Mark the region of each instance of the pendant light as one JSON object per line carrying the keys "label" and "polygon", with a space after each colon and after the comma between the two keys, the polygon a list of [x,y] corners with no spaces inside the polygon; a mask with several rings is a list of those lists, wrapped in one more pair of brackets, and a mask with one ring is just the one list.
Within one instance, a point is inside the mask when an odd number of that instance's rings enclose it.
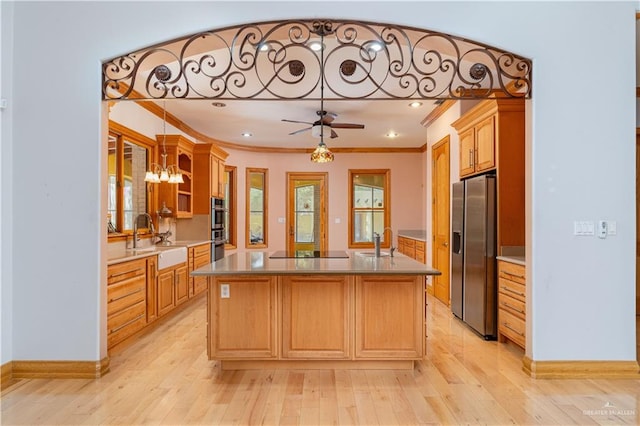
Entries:
{"label": "pendant light", "polygon": [[160,155],[162,159],[162,164],[152,163],[149,170],[145,173],[145,182],[157,183],[166,182],[174,184],[184,183],[182,175],[176,165],[167,166],[166,135],[166,100],[163,104],[163,127],[162,150]]}
{"label": "pendant light", "polygon": [[321,26],[319,30],[320,34],[320,44],[319,44],[321,53],[320,70],[321,107],[320,108],[321,114],[320,119],[321,121],[320,126],[320,141],[314,152],[311,155],[311,161],[317,163],[323,163],[332,162],[334,159],[334,154],[329,149],[325,143],[323,138],[324,136],[324,130],[326,126],[324,124],[324,95],[323,97],[324,89],[324,34],[325,28]]}

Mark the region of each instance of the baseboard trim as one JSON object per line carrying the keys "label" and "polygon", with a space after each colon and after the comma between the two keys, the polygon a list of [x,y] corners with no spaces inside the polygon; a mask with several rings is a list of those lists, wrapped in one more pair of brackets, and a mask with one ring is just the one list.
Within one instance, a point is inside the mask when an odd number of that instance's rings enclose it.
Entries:
{"label": "baseboard trim", "polygon": [[637,361],[535,361],[526,356],[523,359],[523,371],[533,378],[538,379],[585,379],[589,378],[606,379],[615,379],[619,378],[640,379],[640,366]]}
{"label": "baseboard trim", "polygon": [[0,366],[0,390],[3,390],[10,386],[13,382],[12,366],[12,362],[8,362]]}
{"label": "baseboard trim", "polygon": [[100,378],[109,372],[110,360],[108,356],[101,360],[93,362],[94,361],[12,361],[11,374],[11,379],[39,378],[68,379],[72,378],[89,379]]}

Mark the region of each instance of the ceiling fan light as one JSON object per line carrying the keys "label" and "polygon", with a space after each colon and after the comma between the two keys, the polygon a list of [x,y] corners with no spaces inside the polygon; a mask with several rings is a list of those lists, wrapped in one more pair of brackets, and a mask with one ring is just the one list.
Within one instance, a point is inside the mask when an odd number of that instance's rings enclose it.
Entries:
{"label": "ceiling fan light", "polygon": [[334,155],[322,140],[318,145],[315,150],[311,155],[311,161],[317,163],[323,163],[332,162],[334,159]]}
{"label": "ceiling fan light", "polygon": [[311,131],[312,136],[316,138],[320,138],[322,136],[329,136],[331,133],[331,127],[327,125],[313,125]]}

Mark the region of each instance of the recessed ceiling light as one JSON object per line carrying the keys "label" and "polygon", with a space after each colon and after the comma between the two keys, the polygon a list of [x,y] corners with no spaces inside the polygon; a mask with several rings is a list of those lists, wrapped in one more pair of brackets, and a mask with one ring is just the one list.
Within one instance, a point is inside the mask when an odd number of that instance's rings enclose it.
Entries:
{"label": "recessed ceiling light", "polygon": [[398,133],[394,132],[395,131],[391,131],[386,134],[386,137],[391,138],[395,138],[399,136]]}
{"label": "recessed ceiling light", "polygon": [[259,50],[262,51],[267,51],[269,48],[269,44],[267,43],[263,43],[259,45]]}
{"label": "recessed ceiling light", "polygon": [[212,102],[212,104],[214,107],[218,107],[223,108],[221,107],[226,107],[226,104],[221,102]]}
{"label": "recessed ceiling light", "polygon": [[323,49],[324,47],[322,43],[318,41],[314,41],[310,43],[309,46],[313,51],[319,51]]}
{"label": "recessed ceiling light", "polygon": [[382,45],[378,42],[373,42],[369,44],[368,49],[372,51],[377,52],[381,50],[382,49]]}
{"label": "recessed ceiling light", "polygon": [[251,137],[252,135],[252,133],[248,132],[243,132],[242,135],[244,137]]}
{"label": "recessed ceiling light", "polygon": [[412,102],[408,105],[412,108],[417,108],[421,106],[422,106],[422,102],[416,101]]}

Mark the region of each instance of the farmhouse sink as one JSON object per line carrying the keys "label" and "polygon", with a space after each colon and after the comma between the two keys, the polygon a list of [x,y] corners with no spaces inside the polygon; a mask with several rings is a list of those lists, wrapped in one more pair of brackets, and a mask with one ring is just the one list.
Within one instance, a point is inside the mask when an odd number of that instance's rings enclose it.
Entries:
{"label": "farmhouse sink", "polygon": [[158,269],[161,270],[178,264],[187,262],[187,247],[157,247],[157,251],[159,251],[158,260]]}
{"label": "farmhouse sink", "polygon": [[127,252],[133,254],[139,254],[153,252],[158,252],[158,269],[164,269],[178,264],[187,262],[187,248],[183,246],[179,247],[173,246],[161,246],[155,245],[153,246],[143,247],[132,249],[127,249]]}

